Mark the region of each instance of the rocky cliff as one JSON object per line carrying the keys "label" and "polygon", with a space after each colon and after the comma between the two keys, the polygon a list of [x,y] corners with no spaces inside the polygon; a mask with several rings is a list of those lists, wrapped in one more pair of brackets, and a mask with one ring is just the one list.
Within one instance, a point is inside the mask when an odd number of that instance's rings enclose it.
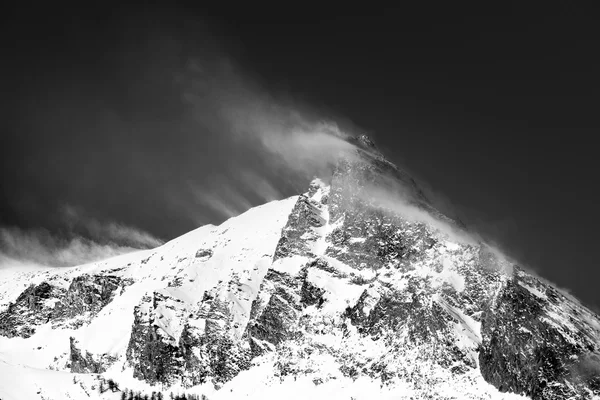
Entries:
{"label": "rocky cliff", "polygon": [[[367,137],[351,139],[356,151],[340,160],[328,182],[316,179],[303,195],[258,207],[217,226],[205,226],[155,249],[75,268],[14,275],[10,279],[30,285],[0,308],[0,357],[9,365],[67,371],[90,377],[86,392],[99,374],[147,391],[187,390],[210,394],[210,398],[281,396],[348,398],[481,398],[591,399],[600,395],[600,319],[588,309],[542,280],[523,271],[487,245],[471,239],[461,223],[441,215],[430,204],[413,180],[383,157]],[[36,362],[20,361],[15,354],[29,355]],[[49,397],[42,382],[36,395]],[[33,380],[38,372],[27,370]],[[71,397],[75,388],[63,391]]]}

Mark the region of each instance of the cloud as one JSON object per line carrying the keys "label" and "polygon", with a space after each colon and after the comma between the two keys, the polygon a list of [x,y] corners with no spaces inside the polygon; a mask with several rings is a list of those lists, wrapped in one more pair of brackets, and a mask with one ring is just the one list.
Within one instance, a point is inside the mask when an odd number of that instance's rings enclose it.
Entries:
{"label": "cloud", "polygon": [[401,185],[387,186],[369,184],[359,194],[363,201],[370,202],[378,207],[400,216],[410,221],[425,223],[445,234],[451,239],[461,243],[470,244],[477,244],[478,240],[472,235],[464,230],[452,221],[442,216],[434,216],[431,212],[431,210],[427,210],[410,201],[411,197]]}
{"label": "cloud", "polygon": [[[26,105],[21,114],[27,117],[10,133],[24,140],[13,140],[21,147],[4,149],[11,168],[3,169],[23,171],[17,176],[4,173],[2,181],[7,183],[6,209],[11,225],[44,227],[58,237],[80,237],[98,244],[134,248],[154,247],[162,242],[155,237],[170,239],[206,223],[216,223],[263,203],[303,192],[313,177],[329,175],[338,155],[354,148],[345,139],[344,129],[333,118],[290,99],[286,93],[273,92],[226,54],[207,25],[176,12],[169,16],[135,11],[132,16],[114,21],[114,28],[121,40],[102,49],[98,67],[51,81],[41,94],[36,87],[29,88],[26,98],[41,98],[41,106]],[[104,220],[98,215],[107,216],[114,222]],[[144,226],[143,231],[130,226]]]}
{"label": "cloud", "polygon": [[[356,147],[347,141],[349,135],[332,118],[310,109],[307,105],[295,102],[284,94],[277,95],[243,72],[230,57],[213,53],[189,56],[185,67],[176,78],[183,101],[187,108],[186,119],[191,136],[197,131],[200,140],[197,179],[189,179],[188,192],[197,206],[222,217],[235,216],[253,206],[303,191],[314,177],[328,177],[340,156],[351,154]],[[194,209],[193,205],[180,206],[181,209]],[[175,200],[181,204],[181,198]]]}
{"label": "cloud", "polygon": [[190,107],[197,120],[205,124],[207,119],[212,119],[210,126],[233,139],[232,145],[242,145],[246,150],[258,152],[268,157],[268,163],[311,175],[335,161],[340,154],[352,150],[354,146],[346,141],[349,135],[343,131],[331,117],[322,115],[304,104],[292,101],[289,97],[282,95],[277,97],[264,88],[255,80],[248,77],[228,57],[220,56],[205,59],[191,58],[184,73],[178,79],[182,89],[182,97]]}
{"label": "cloud", "polygon": [[[184,100],[190,107],[195,120],[203,124],[207,124],[222,137],[227,137],[228,166],[209,182],[191,183],[190,187],[197,203],[224,217],[232,217],[259,203],[283,197],[286,191],[280,189],[285,181],[293,187],[306,189],[308,181],[316,177],[329,179],[336,164],[342,158],[353,160],[357,153],[351,138],[357,135],[357,129],[351,125],[342,127],[336,122],[334,116],[326,116],[304,104],[292,101],[289,97],[275,95],[247,76],[228,57],[197,57],[189,59],[185,71],[178,78]],[[458,224],[439,213],[432,215],[433,207],[427,209],[418,205],[416,188],[398,181],[390,176],[381,175],[378,184],[370,184],[361,192],[365,201],[378,203],[380,207],[401,215],[408,219],[427,223],[462,242],[474,243],[478,241],[465,232]]]}
{"label": "cloud", "polygon": [[12,268],[22,270],[31,269],[36,270],[34,269],[47,268],[43,265],[31,260],[21,260],[10,257],[2,252],[0,250],[0,269],[10,269]]}
{"label": "cloud", "polygon": [[70,206],[65,206],[62,211],[63,220],[68,231],[60,233],[52,233],[46,229],[24,229],[16,227],[0,227],[0,267],[21,266],[44,266],[57,267],[72,266],[100,260],[141,249],[153,248],[162,244],[161,240],[144,231],[118,223],[112,221],[102,222],[85,214],[81,209]]}
{"label": "cloud", "polygon": [[135,248],[113,244],[99,244],[91,240],[78,236],[66,240],[53,235],[45,229],[25,230],[14,227],[2,227],[0,231],[0,267],[5,267],[17,265],[36,265],[58,267],[71,266],[104,259],[136,250]]}
{"label": "cloud", "polygon": [[225,180],[220,183],[215,183],[203,188],[191,184],[190,188],[198,203],[210,209],[222,217],[228,218],[236,216],[252,207],[252,204],[247,200],[247,196],[240,191],[236,185],[232,185]]}
{"label": "cloud", "polygon": [[277,184],[267,177],[249,169],[245,169],[228,177],[217,176],[207,183],[199,184],[190,182],[189,189],[193,195],[197,204],[207,207],[220,216],[226,218],[231,218],[244,212],[257,203],[261,204],[276,200],[282,199],[285,195],[277,188]]}
{"label": "cloud", "polygon": [[71,230],[82,230],[92,239],[101,243],[115,243],[136,248],[152,248],[162,245],[163,241],[144,231],[112,221],[102,222],[90,216],[85,214],[81,208],[67,205],[63,207],[62,211],[66,222]]}
{"label": "cloud", "polygon": [[284,196],[278,188],[266,177],[258,174],[253,171],[248,170],[244,171],[241,171],[238,177],[242,184],[248,190],[252,190],[264,203],[280,199]]}
{"label": "cloud", "polygon": [[600,352],[594,351],[595,352],[590,352],[580,355],[578,360],[572,365],[569,368],[571,375],[577,380],[585,384],[589,384],[600,379]]}

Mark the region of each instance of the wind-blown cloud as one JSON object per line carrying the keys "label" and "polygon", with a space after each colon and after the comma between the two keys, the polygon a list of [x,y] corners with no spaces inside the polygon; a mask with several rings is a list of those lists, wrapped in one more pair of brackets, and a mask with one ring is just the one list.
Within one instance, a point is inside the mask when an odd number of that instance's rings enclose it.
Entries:
{"label": "wind-blown cloud", "polygon": [[195,58],[190,59],[185,70],[179,78],[184,101],[189,105],[196,120],[205,124],[208,119],[212,128],[232,139],[232,146],[242,146],[246,150],[267,157],[266,164],[312,176],[327,168],[341,153],[350,151],[355,147],[345,140],[348,136],[331,117],[323,115],[302,104],[296,103],[283,96],[277,97],[251,79],[245,76],[241,70],[235,67],[233,61],[224,57],[207,57],[207,59]]}
{"label": "wind-blown cloud", "polygon": [[108,258],[140,249],[146,249],[161,245],[162,241],[149,234],[138,229],[111,221],[104,223],[84,214],[81,210],[73,207],[65,207],[63,211],[66,225],[69,229],[68,233],[62,235],[54,234],[45,229],[23,229],[16,227],[0,227],[0,267],[32,265],[57,267],[72,266]]}
{"label": "wind-blown cloud", "polygon": [[[257,198],[262,202],[280,198],[283,194],[279,188],[284,180],[305,190],[307,181],[318,176],[329,180],[333,167],[342,158],[350,159],[356,156],[356,146],[347,140],[356,134],[353,128],[343,129],[333,119],[316,112],[305,105],[274,95],[254,81],[248,78],[228,58],[195,59],[189,61],[185,72],[179,77],[183,95],[197,121],[211,121],[210,126],[228,139],[231,147],[241,149],[239,157],[232,157],[229,161],[229,174],[216,176],[211,184],[198,185],[191,184],[192,191],[198,204],[224,217],[232,217],[244,211],[257,202]],[[382,184],[370,186],[363,191],[368,201],[375,201],[382,207],[410,219],[428,223],[461,241],[476,242],[471,237],[449,222],[433,216],[426,210],[415,205],[410,198],[414,193],[393,179],[382,176]]]}
{"label": "wind-blown cloud", "polygon": [[447,235],[452,239],[461,243],[470,244],[475,244],[479,241],[472,233],[468,233],[452,221],[448,219],[433,215],[430,210],[427,210],[410,201],[410,194],[406,193],[407,190],[398,184],[385,186],[379,185],[369,184],[360,193],[362,200],[373,204],[382,209],[401,216],[410,221],[425,223],[434,228]]}
{"label": "wind-blown cloud", "polygon": [[9,228],[0,228],[0,268],[16,264],[25,265],[29,264],[58,267],[71,266],[99,260],[137,250],[130,247],[117,245],[113,243],[107,244],[99,244],[91,240],[78,236],[68,239],[62,239],[52,235],[45,229],[31,230],[24,230],[14,227]]}
{"label": "wind-blown cloud", "polygon": [[[315,177],[328,177],[339,156],[351,153],[355,147],[346,140],[349,135],[330,117],[317,112],[282,95],[275,94],[247,75],[227,56],[212,54],[195,54],[190,56],[185,66],[176,77],[182,100],[187,107],[186,124],[191,134],[206,135],[197,150],[204,156],[197,161],[204,167],[198,172],[199,179],[188,179],[187,196],[191,194],[195,207],[207,209],[206,213],[228,218],[239,214],[256,205],[304,191],[309,181]],[[180,209],[193,209],[194,205],[188,205],[180,198],[174,198]]]}
{"label": "wind-blown cloud", "polygon": [[266,203],[275,200],[280,199],[284,196],[279,189],[266,177],[249,170],[239,172],[238,179],[247,190],[253,190],[262,201]]}
{"label": "wind-blown cloud", "polygon": [[135,248],[153,248],[161,245],[163,241],[155,237],[149,233],[136,228],[112,221],[102,222],[86,214],[79,208],[71,206],[64,206],[63,211],[65,221],[70,228],[79,230],[83,229],[90,238],[101,243],[105,242],[114,243]]}
{"label": "wind-blown cloud", "polygon": [[197,202],[203,206],[207,207],[222,217],[229,218],[238,215],[252,207],[252,204],[247,200],[247,196],[240,191],[236,185],[231,185],[228,181],[224,181],[219,184],[215,183],[202,189],[192,184],[190,188],[195,197]]}

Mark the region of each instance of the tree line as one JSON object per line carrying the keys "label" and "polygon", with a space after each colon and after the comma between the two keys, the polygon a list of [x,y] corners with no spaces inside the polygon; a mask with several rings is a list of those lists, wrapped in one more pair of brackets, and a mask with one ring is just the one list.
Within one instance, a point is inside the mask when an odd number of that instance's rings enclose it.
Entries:
{"label": "tree line", "polygon": [[120,400],[125,400],[209,400],[205,395],[189,394],[176,394],[171,392],[167,398],[162,392],[158,392],[154,391],[150,394],[132,390],[127,388],[121,389],[118,384],[112,379],[104,380],[106,379],[100,379],[99,392],[103,393],[107,391],[116,392],[121,392]]}

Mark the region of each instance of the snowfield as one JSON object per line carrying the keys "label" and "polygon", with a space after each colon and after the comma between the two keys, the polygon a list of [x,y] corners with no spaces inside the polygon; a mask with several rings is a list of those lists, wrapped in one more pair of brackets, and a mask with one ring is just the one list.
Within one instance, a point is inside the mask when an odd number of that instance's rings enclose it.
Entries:
{"label": "snowfield", "polygon": [[[360,165],[337,171],[330,185],[316,179],[305,194],[256,207],[217,226],[206,225],[154,249],[134,252],[102,261],[69,268],[15,265],[0,271],[0,400],[120,399],[126,392],[198,395],[211,399],[496,399],[543,398],[551,388],[553,399],[563,398],[561,393],[580,393],[585,398],[597,398],[593,384],[572,379],[572,373],[548,384],[544,367],[563,368],[559,362],[536,365],[537,360],[564,358],[573,372],[580,365],[578,359],[593,360],[594,345],[600,337],[600,320],[594,314],[513,266],[487,246],[458,241],[423,221],[414,221],[367,204],[357,193],[357,177],[369,170]],[[117,383],[118,390],[106,390],[108,379]]]}
{"label": "snowfield", "polygon": [[[412,385],[385,387],[379,380],[366,378],[350,379],[340,373],[336,361],[329,355],[317,355],[307,361],[333,378],[317,386],[310,376],[281,378],[273,369],[277,357],[270,353],[255,361],[255,366],[241,373],[218,390],[210,383],[189,388],[175,386],[167,388],[152,386],[134,378],[125,357],[133,322],[133,310],[144,296],[156,291],[174,300],[169,307],[162,306],[154,310],[142,307],[141,313],[151,313],[160,334],[175,345],[183,328],[178,317],[201,300],[204,293],[236,278],[240,288],[219,293],[233,301],[233,333],[235,338],[240,339],[249,320],[252,303],[259,294],[260,286],[269,268],[296,277],[310,258],[296,255],[271,262],[281,232],[298,197],[293,197],[257,207],[218,226],[206,225],[154,249],[127,254],[107,260],[71,268],[14,268],[1,271],[2,307],[6,308],[28,285],[49,281],[66,289],[73,278],[85,274],[113,274],[132,280],[133,284],[120,293],[88,323],[76,329],[53,329],[49,323],[39,327],[34,335],[26,339],[0,337],[0,399],[45,399],[120,398],[120,392],[98,392],[100,375],[70,373],[65,367],[69,357],[70,337],[74,338],[80,350],[113,357],[119,361],[103,374],[104,379],[113,378],[121,387],[148,392],[166,389],[165,394],[169,392],[207,395],[209,399],[321,398],[326,399],[409,399],[419,395]],[[320,269],[309,270],[307,280],[324,290],[325,306],[319,310],[313,306],[305,309],[304,316],[339,319],[342,311],[356,303],[364,290],[361,286],[349,284]],[[324,255],[326,246],[325,238],[334,228],[328,224],[328,212],[323,211],[323,225],[314,229],[308,242],[313,252]],[[476,374],[465,378],[468,392],[495,393],[494,398],[516,398],[521,396],[501,394]],[[354,343],[363,355],[382,356],[387,349],[374,343],[367,347],[368,342]],[[478,326],[462,315],[461,324],[468,328],[456,332],[471,344]],[[353,272],[352,268],[330,257],[324,256],[339,272],[347,274]],[[331,346],[342,339],[333,334],[318,337],[320,342]],[[450,383],[446,389],[448,397],[460,396],[463,389]],[[358,272],[366,279],[373,278],[374,274],[369,270]],[[453,272],[446,272],[443,276],[461,282]],[[318,202],[325,189],[321,188],[312,199]],[[175,280],[180,284],[169,287],[164,284]],[[444,261],[445,271],[451,268],[450,262]],[[204,328],[201,320],[197,328]],[[353,242],[364,242],[364,237]]]}

